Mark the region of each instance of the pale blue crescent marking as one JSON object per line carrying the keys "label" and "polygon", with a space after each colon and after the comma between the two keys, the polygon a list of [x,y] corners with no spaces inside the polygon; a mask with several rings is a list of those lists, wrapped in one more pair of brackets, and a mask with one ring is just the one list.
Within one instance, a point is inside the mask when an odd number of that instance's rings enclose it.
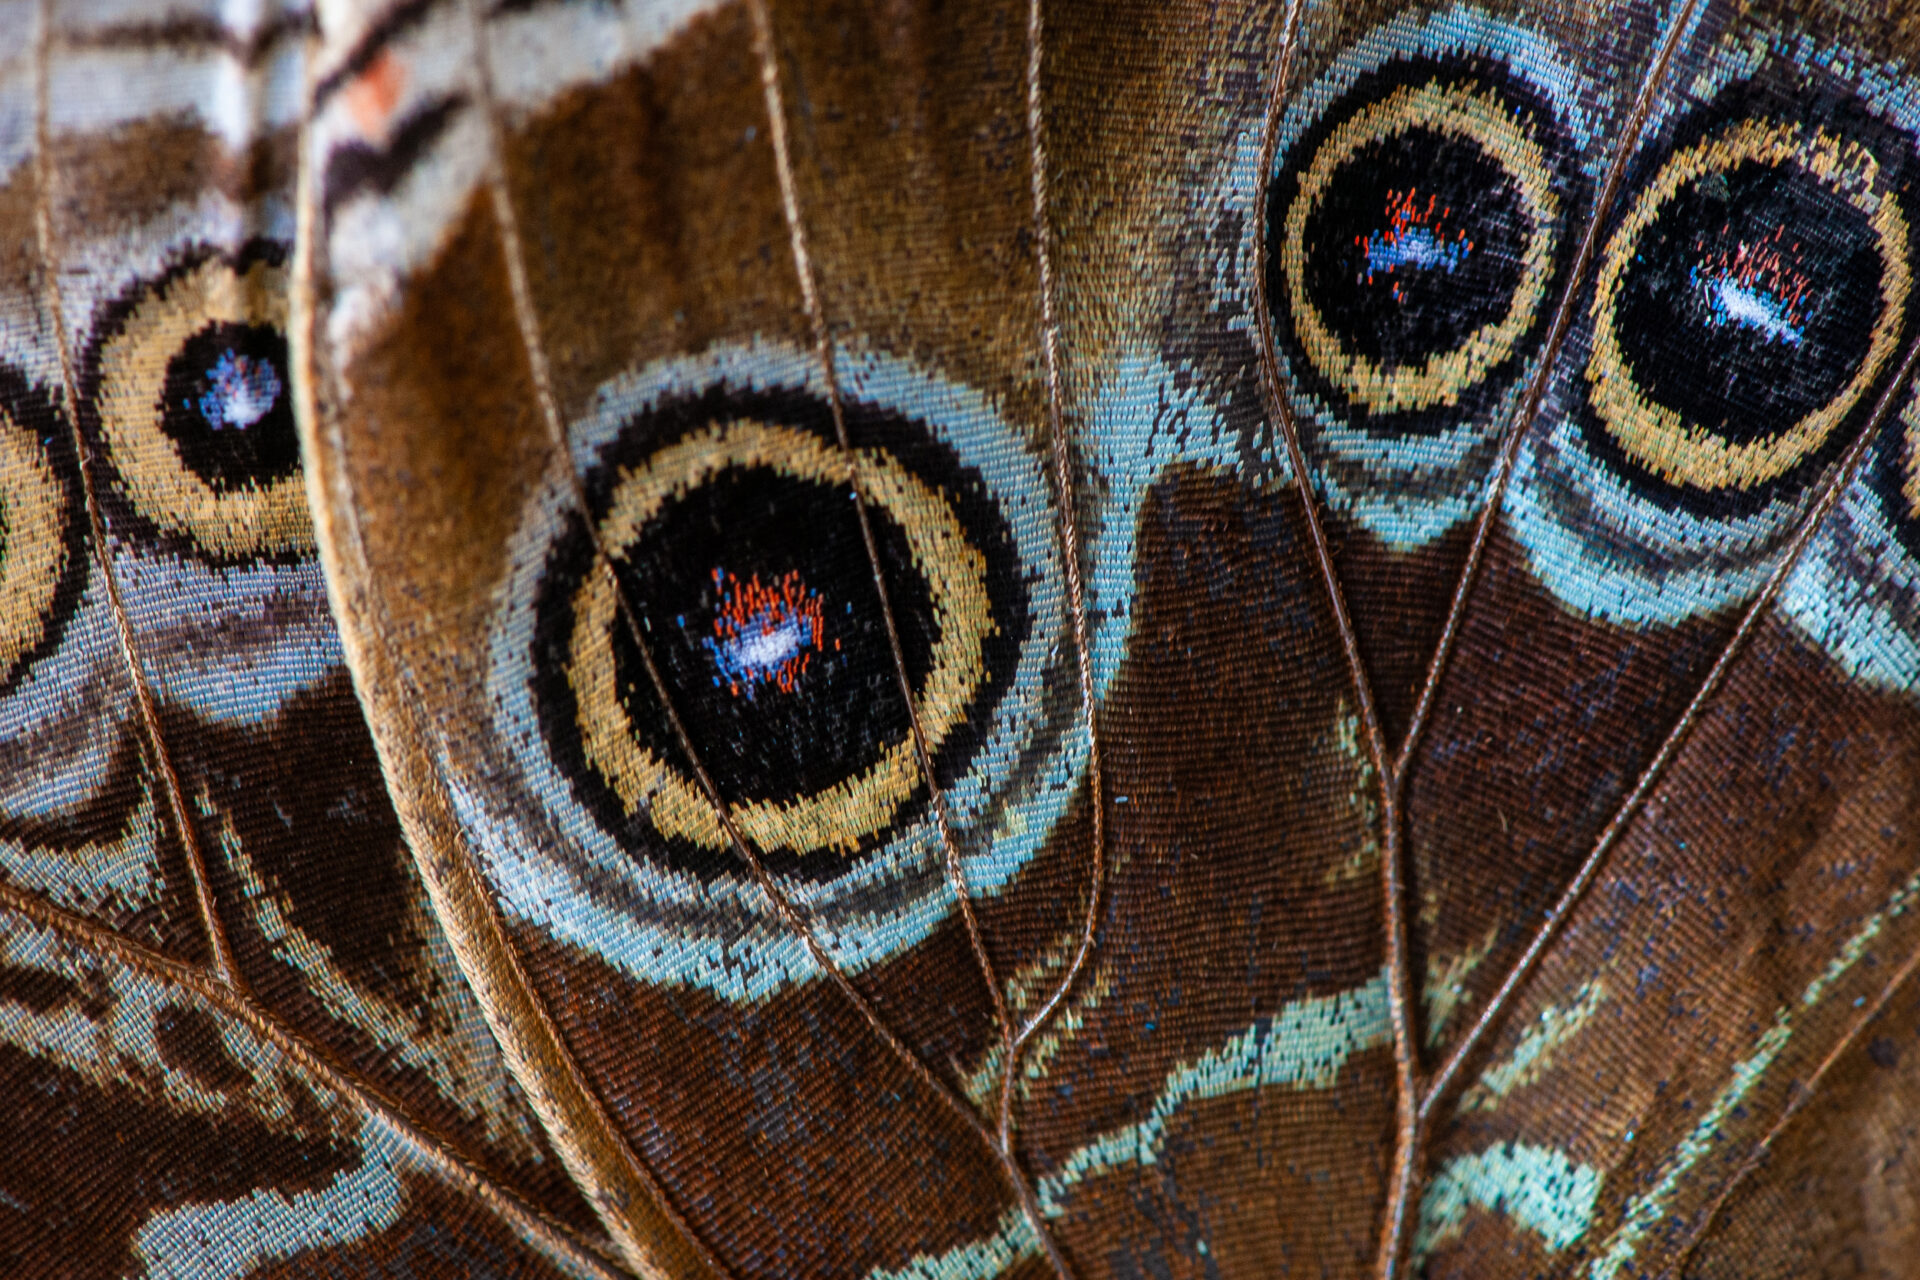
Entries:
{"label": "pale blue crescent marking", "polygon": [[[1053,1171],[1037,1180],[1035,1192],[1042,1216],[1056,1220],[1067,1213],[1074,1188],[1089,1180],[1126,1169],[1153,1166],[1163,1154],[1168,1125],[1183,1108],[1194,1102],[1268,1088],[1314,1091],[1334,1088],[1351,1056],[1391,1043],[1386,976],[1384,972],[1362,986],[1329,996],[1302,997],[1222,1044],[1169,1071],[1145,1119],[1101,1135],[1069,1154]],[[1016,1209],[1004,1214],[994,1235],[932,1256],[916,1257],[900,1268],[870,1271],[867,1280],[991,1280],[1021,1258],[1039,1255],[1040,1244],[1024,1214]]]}
{"label": "pale blue crescent marking", "polygon": [[[1629,482],[1591,455],[1575,424],[1559,413],[1545,430],[1533,432],[1522,444],[1501,510],[1508,527],[1526,551],[1530,573],[1570,609],[1586,617],[1634,627],[1669,626],[1749,600],[1771,573],[1811,499],[1806,492],[1775,502],[1748,516],[1708,518],[1650,502]],[[1560,380],[1555,388],[1555,399],[1578,391]],[[1583,383],[1584,372],[1570,376]]]}
{"label": "pale blue crescent marking", "polygon": [[[821,975],[811,955],[746,875],[701,882],[630,854],[581,807],[544,746],[530,686],[535,601],[554,534],[572,505],[572,484],[558,472],[547,477],[527,507],[513,545],[489,647],[488,687],[504,759],[460,759],[461,743],[442,744],[453,805],[473,837],[505,910],[649,983],[693,985],[735,1002],[756,1001]],[[835,364],[843,397],[916,419],[980,477],[1011,533],[1029,599],[1030,633],[969,771],[945,792],[968,884],[977,895],[998,893],[1037,855],[1081,780],[1088,750],[1080,717],[1054,741],[1037,743],[1050,679],[1061,679],[1057,656],[1071,652],[1055,514],[1043,455],[1030,432],[1016,431],[987,397],[892,356],[841,349]],[[930,817],[830,880],[786,883],[786,892],[811,921],[831,961],[855,973],[917,945],[956,907]],[[827,389],[813,353],[773,341],[719,344],[700,355],[665,360],[610,381],[570,432],[574,465],[589,473],[626,424],[653,405],[726,387],[746,392],[799,391],[824,399]]]}
{"label": "pale blue crescent marking", "polygon": [[1887,521],[1880,496],[1858,477],[1812,540],[1783,587],[1775,607],[1800,634],[1827,652],[1851,678],[1896,695],[1920,699],[1920,562],[1897,540]]}
{"label": "pale blue crescent marking", "polygon": [[237,1280],[271,1260],[289,1258],[304,1251],[344,1245],[383,1232],[400,1220],[404,1199],[396,1164],[398,1137],[376,1120],[364,1125],[360,1164],[341,1172],[320,1189],[290,1193],[274,1188],[260,1188],[234,1200],[190,1203],[151,1214],[141,1226],[133,1242],[149,1280]]}
{"label": "pale blue crescent marking", "polygon": [[[1137,350],[1122,357],[1093,390],[1084,413],[1088,429],[1080,443],[1100,497],[1097,526],[1090,535],[1093,566],[1088,581],[1088,606],[1096,697],[1103,699],[1126,653],[1132,630],[1138,524],[1151,487],[1174,466],[1185,462],[1241,474],[1249,460],[1239,433],[1229,427],[1217,406],[1203,393],[1199,377],[1181,377],[1156,355]],[[1255,462],[1279,482],[1292,476],[1282,455],[1262,443]]]}
{"label": "pale blue crescent marking", "polygon": [[[1473,420],[1430,435],[1387,436],[1356,428],[1289,376],[1281,380],[1310,461],[1314,486],[1328,505],[1361,525],[1396,552],[1404,553],[1431,544],[1483,508],[1489,471],[1503,431],[1518,408],[1528,374],[1524,370],[1509,389]],[[1289,105],[1277,129],[1275,175],[1306,131],[1363,76],[1391,61],[1414,57],[1442,58],[1477,53],[1500,61],[1546,100],[1571,139],[1589,176],[1597,177],[1606,158],[1593,146],[1603,123],[1587,103],[1601,100],[1592,83],[1549,42],[1518,26],[1466,5],[1458,4],[1436,15],[1405,14],[1381,25],[1343,52]],[[1254,236],[1263,234],[1265,182],[1257,160],[1264,121],[1249,126],[1236,149],[1233,182],[1248,188],[1244,266],[1237,278],[1250,281]],[[1466,256],[1457,245],[1451,254],[1427,232],[1431,245],[1402,236],[1408,261],[1443,262],[1449,270]],[[1251,183],[1237,173],[1249,153],[1254,157]],[[1343,476],[1342,471],[1366,476],[1364,483]]]}
{"label": "pale blue crescent marking", "polygon": [[328,602],[322,569],[316,558],[285,565],[265,564],[217,567],[115,541],[113,562],[126,611],[155,693],[216,722],[260,725],[276,717],[290,697],[310,688],[344,666],[344,656]]}
{"label": "pale blue crescent marking", "polygon": [[1575,1160],[1557,1148],[1505,1141],[1486,1150],[1449,1159],[1431,1178],[1424,1194],[1412,1252],[1416,1265],[1462,1229],[1470,1209],[1501,1215],[1517,1228],[1538,1236],[1547,1252],[1561,1252],[1578,1242],[1590,1228],[1603,1181],[1600,1171]]}

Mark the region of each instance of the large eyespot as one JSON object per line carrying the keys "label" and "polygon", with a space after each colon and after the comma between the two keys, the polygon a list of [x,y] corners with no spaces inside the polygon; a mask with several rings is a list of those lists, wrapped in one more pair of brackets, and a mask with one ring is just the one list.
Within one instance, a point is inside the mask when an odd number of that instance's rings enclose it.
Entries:
{"label": "large eyespot", "polygon": [[80,597],[87,573],[83,507],[77,469],[73,466],[64,426],[54,420],[51,408],[25,390],[16,378],[0,370],[0,696],[14,689],[32,664],[58,646]]}
{"label": "large eyespot", "polygon": [[1899,198],[1899,177],[1869,145],[1817,124],[1755,116],[1725,120],[1717,110],[1683,132],[1671,153],[1633,199],[1601,255],[1592,307],[1593,338],[1585,379],[1596,444],[1640,479],[1651,480],[1674,500],[1707,510],[1746,507],[1833,456],[1897,353],[1911,288],[1910,225]]}
{"label": "large eyespot", "polygon": [[1469,510],[1496,427],[1544,333],[1569,257],[1568,225],[1578,212],[1582,146],[1570,123],[1579,80],[1537,38],[1470,10],[1454,10],[1443,18],[1391,22],[1354,46],[1302,95],[1278,125],[1279,143],[1266,201],[1267,297],[1276,341],[1289,366],[1295,407],[1328,497],[1395,544],[1416,544],[1440,533]]}
{"label": "large eyespot", "polygon": [[[995,893],[1035,855],[1065,804],[1084,759],[1058,572],[1056,533],[1041,452],[982,396],[885,357],[843,351],[837,363],[852,456],[839,447],[818,363],[801,351],[757,343],[664,362],[611,382],[570,435],[588,506],[580,512],[569,477],[552,476],[529,506],[502,591],[489,677],[504,758],[483,762],[489,795],[455,785],[455,798],[515,911],[653,981],[682,980],[743,1000],[813,976],[811,956],[770,938],[786,936],[729,840],[695,765],[706,771],[742,836],[810,916],[837,961],[856,969],[912,945],[954,908],[871,558],[851,498],[851,468],[857,467],[910,692],[973,891]],[[735,903],[724,933],[712,911],[684,907]]]}
{"label": "large eyespot", "polygon": [[[591,539],[583,527],[557,549],[544,582],[539,626],[557,648],[540,675],[543,722],[568,756],[577,737],[576,786],[591,798],[608,790],[618,804],[597,806],[622,826],[641,816],[688,866],[735,869],[735,853],[671,726],[621,603],[642,615],[655,670],[697,756],[721,790],[738,828],[772,866],[817,878],[843,873],[848,857],[892,830],[926,798],[875,580],[850,496],[850,461],[835,444],[826,404],[809,395],[732,393],[659,404],[628,426],[628,447],[602,456],[605,505]],[[916,709],[938,772],[951,778],[1004,692],[1026,625],[1025,593],[1005,520],[977,494],[980,478],[900,414],[855,405],[848,417],[856,458]]]}
{"label": "large eyespot", "polygon": [[214,257],[175,271],[142,289],[125,304],[97,348],[91,373],[95,424],[118,493],[139,519],[217,562],[286,555],[312,555],[314,544],[299,466],[285,335],[289,282],[284,268],[258,257],[241,265]]}

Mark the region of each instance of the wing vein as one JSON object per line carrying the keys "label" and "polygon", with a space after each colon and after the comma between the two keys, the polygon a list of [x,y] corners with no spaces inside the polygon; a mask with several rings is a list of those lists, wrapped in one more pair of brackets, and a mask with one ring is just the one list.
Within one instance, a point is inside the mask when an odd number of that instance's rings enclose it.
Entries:
{"label": "wing vein", "polygon": [[[1369,762],[1381,784],[1381,821],[1384,837],[1380,868],[1389,1016],[1395,1063],[1395,1105],[1394,1148],[1376,1258],[1376,1274],[1387,1280],[1398,1273],[1420,1172],[1418,1156],[1421,1139],[1418,1104],[1421,1089],[1419,1051],[1414,1026],[1414,992],[1406,911],[1406,884],[1399,815],[1400,794],[1389,769],[1389,754],[1369,675],[1321,517],[1290,399],[1284,394],[1266,289],[1268,244],[1263,219],[1255,235],[1254,308],[1260,336],[1262,385],[1271,416],[1279,422],[1320,576],[1325,587],[1353,689]],[[1291,81],[1302,0],[1289,0],[1287,27],[1271,86],[1260,171],[1263,179],[1272,172],[1282,110]]]}
{"label": "wing vein", "polygon": [[[971,1108],[886,1026],[879,1014],[825,954],[810,928],[777,888],[732,824],[731,818],[684,737],[681,744],[699,771],[737,849],[747,858],[762,889],[779,904],[824,971],[830,973],[875,1030],[917,1075],[986,1140],[1054,1269],[1065,1278],[1066,1266],[1039,1210],[1037,1199],[1013,1146],[1005,1102],[1017,1043],[1002,989],[990,957],[967,884],[944,793],[934,773],[872,527],[857,450],[853,448],[846,424],[831,338],[820,296],[792,161],[779,63],[768,0],[748,0],[774,158],[793,262],[824,382],[838,447],[847,464],[849,486],[909,724],[916,760],[925,782],[942,843],[945,873],[956,898],[974,959],[989,992],[1005,1065],[999,1123],[989,1132]],[[671,716],[663,687],[656,686]]]}
{"label": "wing vein", "polygon": [[34,96],[36,161],[34,215],[44,301],[52,322],[68,431],[77,459],[94,560],[101,573],[121,657],[126,667],[156,770],[160,775],[183,850],[196,910],[209,947],[212,971],[228,986],[243,991],[244,984],[218,911],[199,838],[187,812],[183,788],[161,729],[156,701],[142,665],[108,547],[105,522],[96,491],[92,451],[80,427],[78,385],[60,285],[60,247],[54,223],[53,194],[54,166],[50,92],[53,14],[53,0],[39,0],[34,55]]}
{"label": "wing vein", "polygon": [[1616,844],[1678,751],[1796,566],[1798,560],[1861,466],[1883,421],[1894,411],[1920,357],[1920,337],[1911,342],[1862,430],[1822,486],[1813,505],[1688,704],[1600,835],[1579,869],[1494,994],[1436,1072],[1420,1105],[1424,1123],[1458,1082],[1463,1066],[1501,1019],[1515,995],[1580,902]]}
{"label": "wing vein", "polygon": [[1001,1132],[1010,1131],[1018,1060],[1023,1049],[1061,1007],[1082,975],[1096,944],[1098,914],[1105,889],[1107,870],[1106,808],[1100,743],[1096,722],[1090,640],[1071,449],[1064,423],[1064,371],[1060,355],[1050,223],[1042,75],[1045,31],[1041,0],[1029,0],[1027,32],[1026,110],[1042,354],[1046,382],[1051,476],[1059,516],[1063,566],[1076,658],[1076,681],[1084,710],[1088,753],[1087,773],[1091,828],[1090,879],[1074,952],[1058,982],[1022,1024],[1003,1063],[998,1106]]}

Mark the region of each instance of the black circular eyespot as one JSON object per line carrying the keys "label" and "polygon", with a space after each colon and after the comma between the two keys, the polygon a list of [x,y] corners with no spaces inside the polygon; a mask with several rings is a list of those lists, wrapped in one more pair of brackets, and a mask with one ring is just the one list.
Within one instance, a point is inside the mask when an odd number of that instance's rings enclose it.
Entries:
{"label": "black circular eyespot", "polygon": [[1589,434],[1599,455],[1667,499],[1704,510],[1750,510],[1815,472],[1844,447],[1896,354],[1905,329],[1912,283],[1911,234],[1898,158],[1836,128],[1722,104],[1684,125],[1605,243],[1596,274],[1591,345],[1585,376]]}
{"label": "black circular eyespot", "polygon": [[15,374],[0,368],[0,694],[12,690],[35,662],[58,646],[68,620],[79,601],[87,576],[84,508],[79,478],[65,428],[46,399],[28,390]]}
{"label": "black circular eyespot", "polygon": [[140,521],[193,547],[199,554],[223,562],[263,556],[312,555],[314,544],[300,470],[285,333],[289,282],[284,268],[260,258],[240,265],[215,257],[176,271],[142,288],[121,306],[96,349],[90,373],[93,425],[113,476],[113,490]]}
{"label": "black circular eyespot", "polygon": [[[739,872],[738,860],[659,696],[662,691],[741,832],[774,872],[818,880],[846,873],[849,858],[880,844],[917,816],[927,800],[873,568],[851,499],[849,459],[836,443],[826,402],[803,391],[756,393],[729,389],[657,404],[626,426],[589,481],[593,530],[582,520],[554,545],[534,605],[539,648],[533,695],[542,730],[582,802],[635,852],[657,851],[671,868],[707,875]],[[900,413],[854,404],[845,410],[879,561],[918,717],[942,785],[964,771],[1006,690],[1027,629],[1027,607],[1010,531],[974,472],[919,424]]]}
{"label": "black circular eyespot", "polygon": [[1564,267],[1566,223],[1574,201],[1573,147],[1545,95],[1503,63],[1477,55],[1393,58],[1357,78],[1278,158],[1267,202],[1267,290],[1277,335],[1303,385],[1351,425],[1390,434],[1431,433],[1451,427],[1505,390],[1541,337],[1548,305]]}

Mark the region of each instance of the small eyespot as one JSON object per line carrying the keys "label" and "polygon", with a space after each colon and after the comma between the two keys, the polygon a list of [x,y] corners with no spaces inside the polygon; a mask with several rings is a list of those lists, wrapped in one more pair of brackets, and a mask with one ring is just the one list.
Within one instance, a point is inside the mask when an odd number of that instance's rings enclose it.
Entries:
{"label": "small eyespot", "polygon": [[93,420],[117,493],[138,519],[216,562],[315,553],[301,477],[285,335],[289,281],[283,268],[259,257],[238,266],[222,258],[207,258],[142,287],[105,327],[91,366]]}
{"label": "small eyespot", "polygon": [[1266,298],[1288,394],[1320,487],[1329,501],[1395,546],[1421,546],[1473,510],[1493,443],[1542,341],[1565,278],[1586,185],[1586,137],[1575,128],[1581,81],[1540,38],[1474,10],[1458,9],[1426,20],[1403,16],[1376,29],[1338,56],[1277,121],[1276,154],[1265,200]]}
{"label": "small eyespot", "polygon": [[1748,508],[1833,457],[1896,356],[1911,293],[1910,226],[1899,197],[1898,175],[1866,143],[1817,124],[1714,110],[1682,129],[1667,158],[1634,197],[1601,255],[1592,307],[1593,339],[1584,379],[1595,444],[1610,459],[1675,501],[1701,510],[1724,509],[1731,498]]}
{"label": "small eyespot", "polygon": [[1323,391],[1356,421],[1394,429],[1417,429],[1419,414],[1453,410],[1499,371],[1510,371],[1537,330],[1553,277],[1564,207],[1536,111],[1518,110],[1503,89],[1437,62],[1396,66],[1395,85],[1365,83],[1342,102],[1304,164],[1283,171],[1273,190],[1274,302]]}

